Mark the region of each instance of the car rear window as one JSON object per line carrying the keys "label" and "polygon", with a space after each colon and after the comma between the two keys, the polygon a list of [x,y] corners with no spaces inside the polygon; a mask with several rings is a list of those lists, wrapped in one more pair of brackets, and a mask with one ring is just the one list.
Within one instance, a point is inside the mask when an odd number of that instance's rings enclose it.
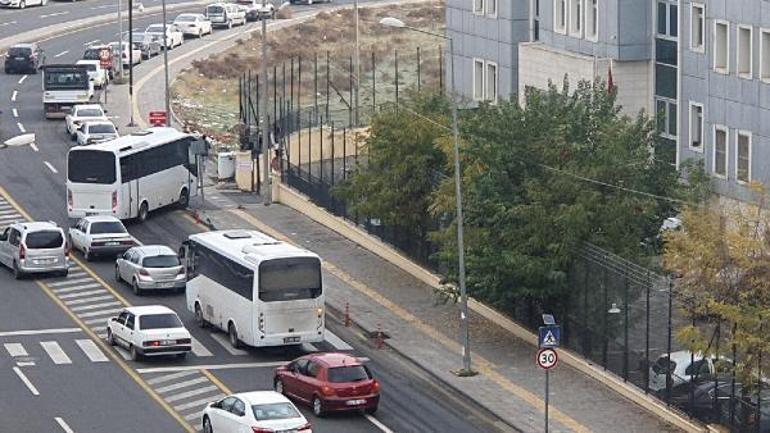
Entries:
{"label": "car rear window", "polygon": [[83,59],[90,60],[98,60],[100,59],[100,55],[101,49],[88,49],[84,52]]}
{"label": "car rear window", "polygon": [[257,421],[279,420],[297,418],[300,416],[292,404],[288,403],[274,403],[272,404],[252,405],[252,410]]}
{"label": "car rear window", "polygon": [[70,181],[76,183],[111,184],[116,181],[115,155],[109,152],[88,150],[78,150],[76,151],[70,151],[68,155],[67,174]]}
{"label": "car rear window", "polygon": [[166,313],[164,314],[149,314],[140,316],[139,323],[139,329],[144,330],[153,329],[176,328],[184,327],[180,320],[175,314]]}
{"label": "car rear window", "polygon": [[64,243],[64,239],[60,231],[54,230],[49,230],[47,231],[40,231],[28,233],[25,241],[26,247],[30,249],[39,249],[58,248],[62,247]]}
{"label": "car rear window", "polygon": [[99,109],[79,109],[76,113],[76,117],[103,117],[104,115],[103,111]]}
{"label": "car rear window", "polygon": [[217,14],[221,14],[224,12],[224,8],[220,6],[209,6],[207,10],[208,13]]}
{"label": "car rear window", "polygon": [[142,262],[142,266],[146,268],[162,268],[180,266],[179,258],[175,255],[161,255],[157,256],[148,257],[144,258]]}
{"label": "car rear window", "polygon": [[9,49],[8,54],[10,56],[23,56],[27,57],[31,55],[31,49],[29,48],[22,48],[18,47],[14,48],[13,47]]}
{"label": "car rear window", "polygon": [[370,380],[372,377],[367,367],[360,365],[355,366],[336,367],[328,369],[328,380],[333,383],[356,382]]}
{"label": "car rear window", "polygon": [[116,133],[114,126],[109,124],[95,124],[93,125],[89,125],[89,133],[106,134],[112,134]]}
{"label": "car rear window", "polygon": [[90,234],[100,234],[121,233],[126,233],[126,230],[122,223],[116,221],[114,222],[96,222],[91,224]]}
{"label": "car rear window", "polygon": [[657,374],[666,374],[674,371],[676,367],[676,362],[670,361],[668,357],[660,357],[655,363],[652,367],[653,371]]}
{"label": "car rear window", "polygon": [[194,22],[196,21],[196,17],[192,16],[178,16],[175,20],[175,21],[180,22]]}

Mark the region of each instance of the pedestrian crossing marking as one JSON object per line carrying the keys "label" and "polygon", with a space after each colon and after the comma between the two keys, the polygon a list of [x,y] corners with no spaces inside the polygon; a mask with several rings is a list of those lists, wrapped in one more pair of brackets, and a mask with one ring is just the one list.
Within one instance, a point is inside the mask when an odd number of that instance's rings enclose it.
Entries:
{"label": "pedestrian crossing marking", "polygon": [[191,421],[196,419],[201,418],[203,411],[201,410],[202,411],[195,412],[191,414],[184,416],[184,419],[187,421]]}
{"label": "pedestrian crossing marking", "polygon": [[94,290],[90,290],[82,292],[72,293],[60,295],[59,298],[63,300],[76,298],[93,295],[104,293],[109,293],[104,289],[98,289]]}
{"label": "pedestrian crossing marking", "polygon": [[184,371],[165,375],[157,377],[147,380],[147,383],[151,385],[155,385],[173,380],[178,379],[198,373],[198,372],[194,370]]}
{"label": "pedestrian crossing marking", "polygon": [[21,343],[5,343],[4,347],[11,357],[17,357],[28,356],[28,353]]}
{"label": "pedestrian crossing marking", "polygon": [[57,295],[65,293],[73,292],[77,292],[88,289],[93,289],[102,286],[99,284],[94,282],[94,283],[78,285],[79,286],[64,288],[54,289],[54,291]]}
{"label": "pedestrian crossing marking", "polygon": [[86,298],[64,301],[65,305],[73,305],[86,304],[91,303],[97,301],[102,301],[112,299],[114,299],[112,295],[104,295],[102,296],[94,296]]}
{"label": "pedestrian crossing marking", "polygon": [[208,350],[200,341],[193,337],[192,340],[192,351],[196,356],[201,357],[210,357],[214,354]]}
{"label": "pedestrian crossing marking", "polygon": [[210,333],[210,336],[218,343],[227,351],[232,355],[237,356],[241,356],[249,354],[245,351],[240,349],[233,348],[228,339],[221,334],[217,333]]}
{"label": "pedestrian crossing marking", "polygon": [[[68,279],[51,283],[47,283],[48,287],[53,287],[70,286],[75,284],[95,281],[89,277],[84,278]],[[56,293],[60,293],[60,291],[56,289],[52,289]]]}
{"label": "pedestrian crossing marking", "polygon": [[200,388],[171,396],[164,399],[166,402],[170,403],[210,392],[220,390],[215,385],[211,385],[209,386]]}
{"label": "pedestrian crossing marking", "polygon": [[98,347],[92,340],[88,339],[78,339],[74,341],[92,362],[109,362],[109,359],[107,357]]}
{"label": "pedestrian crossing marking", "polygon": [[209,403],[220,400],[225,397],[225,394],[220,393],[209,397],[193,401],[175,406],[172,407],[179,412],[193,408],[204,406]]}
{"label": "pedestrian crossing marking", "polygon": [[[113,309],[103,310],[99,311],[82,313],[83,314],[78,314],[78,318],[87,318],[100,316],[104,316],[113,315],[123,310],[122,308],[115,308]],[[106,322],[107,318],[105,316],[104,321]]]}
{"label": "pedestrian crossing marking", "polygon": [[75,312],[84,311],[94,310],[106,307],[110,307],[114,306],[123,305],[118,301],[107,302],[103,303],[87,305],[83,306],[79,306],[71,308],[71,311]]}
{"label": "pedestrian crossing marking", "polygon": [[202,376],[197,378],[184,381],[161,387],[155,389],[155,391],[162,394],[165,393],[183,388],[185,388],[202,383],[206,383],[210,380],[206,377]]}
{"label": "pedestrian crossing marking", "polygon": [[40,344],[55,364],[70,364],[73,362],[71,360],[56,341],[46,341],[44,342],[40,342]]}
{"label": "pedestrian crossing marking", "polygon": [[330,344],[337,350],[342,351],[352,351],[353,347],[348,344],[338,336],[327,329],[326,328],[324,335],[324,339]]}

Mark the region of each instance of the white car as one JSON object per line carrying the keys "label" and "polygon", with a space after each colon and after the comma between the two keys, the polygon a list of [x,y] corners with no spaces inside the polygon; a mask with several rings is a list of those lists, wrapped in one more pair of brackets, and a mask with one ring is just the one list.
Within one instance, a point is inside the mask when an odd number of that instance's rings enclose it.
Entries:
{"label": "white car", "polygon": [[667,388],[667,377],[670,376],[671,384],[672,388],[682,384],[691,383],[697,376],[699,379],[710,378],[716,371],[716,360],[712,357],[705,357],[700,353],[693,354],[685,350],[671,352],[670,360],[667,353],[661,354],[658,358],[649,368],[649,379],[648,386],[651,391],[658,392],[664,392]]}
{"label": "white car", "polygon": [[174,311],[164,306],[142,306],[138,307],[129,307],[122,310],[118,316],[110,318],[107,322],[107,342],[111,345],[120,345],[128,350],[135,361],[147,356],[177,355],[184,357],[191,349],[191,335]]}
{"label": "white car", "polygon": [[[165,47],[172,49],[183,44],[184,38],[183,32],[175,25],[172,23],[166,25]],[[157,36],[163,40],[163,23],[160,24],[151,24],[146,28],[145,33],[152,36]]]}
{"label": "white car", "polygon": [[13,7],[23,9],[27,6],[37,5],[41,6],[45,6],[47,4],[47,0],[0,0],[0,7]]}
{"label": "white car", "polygon": [[136,65],[142,63],[142,53],[141,49],[134,46],[130,53],[129,48],[129,42],[124,41],[121,47],[120,42],[112,42],[108,45],[113,49],[113,53],[117,53],[120,45],[120,50],[122,61],[124,68],[127,68],[132,65]]}
{"label": "white car", "polygon": [[99,104],[84,104],[82,105],[75,105],[65,117],[65,122],[66,130],[71,139],[76,139],[77,130],[83,122],[90,121],[108,121],[104,109]]}
{"label": "white car", "polygon": [[[129,234],[121,221],[113,216],[85,216],[69,229],[70,246],[83,252],[85,260],[89,261],[94,255],[103,254],[116,256],[123,253],[138,244],[134,238]],[[113,204],[117,201],[117,193],[113,191]]]}
{"label": "white car", "polygon": [[117,129],[111,121],[86,121],[79,126],[76,133],[76,137],[77,145],[84,146],[111,140],[119,137]]}
{"label": "white car", "polygon": [[233,394],[213,403],[208,404],[202,415],[203,433],[279,432],[313,433],[311,425],[290,400],[275,391],[255,391],[243,393]]}
{"label": "white car", "polygon": [[118,282],[124,281],[130,284],[135,294],[140,295],[146,290],[168,289],[183,292],[186,286],[186,270],[176,253],[169,247],[161,245],[146,245],[131,248],[116,260],[115,271],[115,277]]}
{"label": "white car", "polygon": [[107,84],[108,80],[108,74],[106,70],[101,67],[101,62],[98,60],[87,60],[83,59],[76,62],[76,65],[85,65],[88,69],[88,73],[89,77],[93,83],[95,88],[103,88]]}
{"label": "white car", "polygon": [[203,14],[189,13],[183,13],[175,18],[174,23],[183,33],[183,35],[197,36],[199,38],[204,35],[212,33],[212,23]]}

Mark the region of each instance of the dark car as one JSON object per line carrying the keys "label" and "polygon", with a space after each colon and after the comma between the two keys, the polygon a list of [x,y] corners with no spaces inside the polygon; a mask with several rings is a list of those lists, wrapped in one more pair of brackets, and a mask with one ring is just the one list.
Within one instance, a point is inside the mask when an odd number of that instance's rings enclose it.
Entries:
{"label": "dark car", "polygon": [[116,72],[118,67],[117,62],[114,61],[114,54],[111,47],[108,45],[101,45],[91,45],[86,48],[82,57],[84,60],[102,60],[102,57],[108,58],[109,65],[105,68],[107,71],[110,79],[114,78]]}
{"label": "dark car", "polygon": [[[134,47],[140,50],[142,54],[142,58],[146,60],[161,53],[162,45],[159,38],[142,32],[134,32],[132,35],[132,40]],[[128,34],[125,34],[123,38],[128,43]]]}
{"label": "dark car", "polygon": [[25,73],[37,73],[38,69],[44,64],[44,54],[42,49],[35,43],[29,43],[25,44],[18,44],[11,47],[6,54],[4,68],[6,73],[22,72]]}

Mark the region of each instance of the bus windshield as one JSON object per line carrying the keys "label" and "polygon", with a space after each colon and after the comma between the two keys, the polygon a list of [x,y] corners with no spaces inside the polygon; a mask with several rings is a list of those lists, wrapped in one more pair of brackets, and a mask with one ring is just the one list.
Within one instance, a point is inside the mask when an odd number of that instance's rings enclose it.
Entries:
{"label": "bus windshield", "polygon": [[113,184],[116,180],[116,166],[114,154],[109,152],[93,150],[71,150],[68,155],[67,172],[69,181],[77,183],[106,184]]}
{"label": "bus windshield", "polygon": [[89,89],[89,77],[84,65],[80,69],[45,69],[45,73],[44,90],[55,90],[59,89],[70,90],[85,90]]}
{"label": "bus windshield", "polygon": [[311,299],[317,298],[322,294],[321,273],[320,261],[316,258],[308,257],[294,258],[274,259],[261,263],[259,269],[259,300],[266,302],[287,301]]}

